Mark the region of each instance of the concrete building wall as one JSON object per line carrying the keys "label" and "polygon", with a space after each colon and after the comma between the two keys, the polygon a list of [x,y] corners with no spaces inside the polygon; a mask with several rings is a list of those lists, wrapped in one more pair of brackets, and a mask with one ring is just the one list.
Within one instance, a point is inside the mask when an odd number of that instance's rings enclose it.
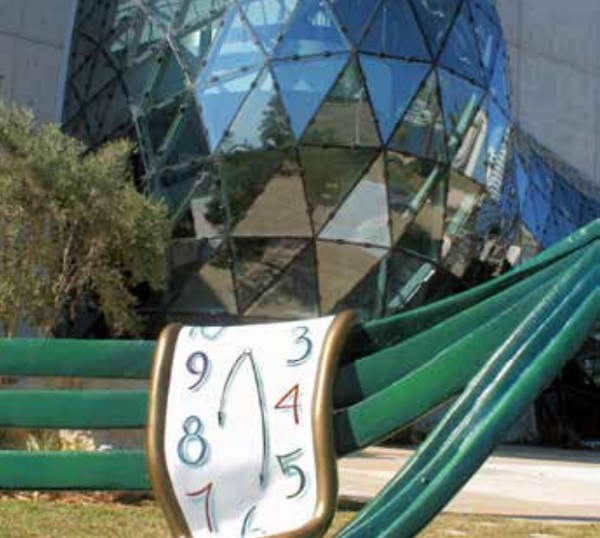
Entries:
{"label": "concrete building wall", "polygon": [[540,141],[600,186],[600,0],[495,0],[503,23],[511,59],[511,73],[513,96],[513,107],[520,124]]}
{"label": "concrete building wall", "polygon": [[59,121],[61,112],[63,88],[68,56],[65,52],[68,48],[76,4],[76,0],[0,0],[0,93],[5,101],[13,101],[32,108],[40,121]]}

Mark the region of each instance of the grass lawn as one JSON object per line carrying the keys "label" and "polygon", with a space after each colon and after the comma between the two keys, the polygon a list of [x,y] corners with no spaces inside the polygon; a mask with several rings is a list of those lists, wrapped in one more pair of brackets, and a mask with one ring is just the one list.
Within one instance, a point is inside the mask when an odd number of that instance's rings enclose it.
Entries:
{"label": "grass lawn", "polygon": [[[152,502],[145,502],[135,505],[116,503],[73,504],[44,500],[40,501],[3,499],[0,503],[0,537],[29,538],[90,538],[94,537],[151,538],[168,536],[168,530],[160,509]],[[442,538],[466,536],[482,538],[547,538],[562,537],[595,538],[600,537],[600,525],[557,525],[540,522],[517,521],[498,518],[454,515],[455,514],[440,515],[420,537],[427,538]],[[355,512],[351,510],[339,510],[331,532],[327,536],[331,536],[353,517]]]}

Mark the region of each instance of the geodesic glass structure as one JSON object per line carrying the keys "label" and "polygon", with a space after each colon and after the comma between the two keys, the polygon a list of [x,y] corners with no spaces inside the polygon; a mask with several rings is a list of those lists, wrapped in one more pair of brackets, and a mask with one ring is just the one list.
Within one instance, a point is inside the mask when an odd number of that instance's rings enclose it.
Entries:
{"label": "geodesic glass structure", "polygon": [[130,136],[139,143],[138,173],[144,189],[168,203],[175,227],[170,253],[170,288],[157,304],[169,317],[209,321],[309,317],[355,307],[365,318],[387,315],[425,298],[438,274],[462,277],[473,259],[495,252],[495,259],[514,258],[552,243],[600,214],[596,193],[585,193],[551,157],[511,124],[506,51],[498,17],[490,0],[104,0],[80,0],[74,34],[64,116],[66,128],[93,146],[113,137]]}

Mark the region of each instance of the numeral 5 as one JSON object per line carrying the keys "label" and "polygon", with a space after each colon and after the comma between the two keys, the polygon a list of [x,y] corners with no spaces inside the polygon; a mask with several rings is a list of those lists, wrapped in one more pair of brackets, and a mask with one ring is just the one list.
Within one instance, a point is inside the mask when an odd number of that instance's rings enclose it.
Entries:
{"label": "numeral 5", "polygon": [[291,463],[303,455],[303,449],[300,448],[290,453],[276,456],[277,460],[282,471],[287,477],[296,477],[298,480],[298,487],[295,492],[286,496],[286,498],[291,499],[300,495],[304,490],[306,486],[306,477],[304,472],[298,465]]}

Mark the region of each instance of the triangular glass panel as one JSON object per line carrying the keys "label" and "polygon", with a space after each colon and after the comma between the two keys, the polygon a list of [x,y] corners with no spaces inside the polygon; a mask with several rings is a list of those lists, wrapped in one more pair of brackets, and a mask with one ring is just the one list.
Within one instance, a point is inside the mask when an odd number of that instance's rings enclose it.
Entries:
{"label": "triangular glass panel", "polygon": [[372,0],[330,0],[334,13],[341,24],[343,29],[346,34],[354,44],[358,44],[363,33],[366,25],[372,15],[377,3]]}
{"label": "triangular glass panel", "polygon": [[460,143],[467,132],[475,117],[479,111],[483,97],[483,90],[477,86],[472,85],[463,78],[452,75],[443,69],[439,69],[438,73],[442,103],[447,134],[449,155],[453,157],[460,147]]}
{"label": "triangular glass panel", "polygon": [[[142,26],[139,32],[139,37],[138,46],[142,51],[154,45],[158,45],[163,43],[166,37],[166,28],[159,24],[151,18],[144,15],[141,19]],[[95,35],[94,33],[89,35]]]}
{"label": "triangular glass panel", "polygon": [[147,110],[145,117],[149,137],[147,139],[151,144],[152,151],[156,155],[162,146],[165,138],[173,124],[180,114],[180,109],[183,102],[183,98],[176,98],[165,103]]}
{"label": "triangular glass panel", "polygon": [[348,196],[319,236],[320,239],[337,240],[354,243],[367,244],[383,247],[391,247],[389,224],[387,196],[387,189],[385,179],[385,171],[383,155],[375,161],[373,165]]}
{"label": "triangular glass panel", "polygon": [[237,112],[242,102],[249,92],[259,73],[257,69],[241,76],[230,79],[224,79],[213,85],[198,89],[196,95],[201,111],[207,133],[211,151],[217,147]]}
{"label": "triangular glass panel", "polygon": [[432,275],[435,271],[432,264],[402,251],[398,250],[393,252],[390,257],[388,264],[388,275],[386,301],[386,315],[390,315],[397,312],[410,302]]}
{"label": "triangular glass panel", "polygon": [[392,241],[395,242],[404,232],[406,228],[425,201],[429,193],[438,181],[444,181],[446,169],[435,163],[407,155],[389,151],[387,151],[386,162],[388,173],[388,180],[390,215],[392,223]]}
{"label": "triangular glass panel", "polygon": [[249,23],[254,30],[266,52],[270,53],[275,46],[282,29],[297,5],[298,0],[239,0],[239,4]]}
{"label": "triangular glass panel", "polygon": [[490,98],[488,108],[488,114],[489,130],[487,146],[487,167],[485,183],[492,198],[497,201],[500,200],[503,182],[507,165],[509,154],[509,148],[511,129],[511,125],[508,119],[500,108],[496,105],[494,100]]}
{"label": "triangular glass panel", "polygon": [[576,231],[577,227],[569,220],[564,218],[559,212],[553,212],[550,216],[546,224],[543,237],[541,240],[542,245],[547,248],[553,245]]}
{"label": "triangular glass panel", "polygon": [[583,200],[583,194],[570,185],[561,177],[553,177],[552,202],[554,209],[559,211],[569,220],[576,223],[580,221],[581,208]]}
{"label": "triangular glass panel", "polygon": [[292,144],[294,140],[290,125],[280,96],[275,87],[273,78],[269,70],[265,69],[257,84],[251,91],[230,128],[227,132],[220,146],[219,151],[225,152],[268,149],[274,147],[283,148]]}
{"label": "triangular glass panel", "polygon": [[387,260],[384,258],[374,267],[370,271],[367,276],[357,283],[352,290],[348,292],[344,298],[333,307],[333,312],[341,312],[345,310],[351,310],[355,312],[359,318],[363,321],[380,317],[383,313],[384,300],[387,278]]}
{"label": "triangular glass panel", "polygon": [[383,0],[379,7],[375,16],[361,42],[361,50],[374,53],[379,55],[430,61],[432,60],[412,10],[407,0]]}
{"label": "triangular glass panel", "polygon": [[183,164],[208,155],[209,153],[208,144],[199,119],[199,114],[194,102],[185,104],[184,115],[169,145],[166,164],[171,166]]}
{"label": "triangular glass panel", "polygon": [[445,226],[445,233],[451,235],[458,235],[470,217],[477,205],[482,189],[478,184],[454,170],[451,170],[450,174],[446,205]]}
{"label": "triangular glass panel", "polygon": [[192,234],[199,239],[203,238],[212,240],[213,242],[218,241],[223,237],[227,225],[222,196],[221,178],[216,169],[206,166],[193,171],[187,171],[186,176],[190,179],[191,186],[185,195],[185,199],[189,199],[193,228]]}
{"label": "triangular glass panel", "polygon": [[507,115],[511,116],[511,106],[509,90],[509,83],[508,60],[504,43],[501,43],[500,49],[497,54],[496,63],[490,86],[490,92],[497,102]]}
{"label": "triangular glass panel", "polygon": [[580,213],[580,221],[582,225],[585,225],[593,221],[593,220],[600,219],[600,200],[598,201],[593,200],[587,197],[583,197],[582,202]]}
{"label": "triangular glass panel", "polygon": [[239,222],[245,219],[248,211],[273,177],[277,175],[284,165],[290,159],[290,155],[283,151],[269,150],[271,151],[244,151],[234,152],[225,156],[222,160],[219,168],[229,221],[229,230],[234,229]]}
{"label": "triangular glass panel", "polygon": [[310,243],[295,259],[288,267],[280,278],[249,308],[243,313],[247,317],[270,318],[283,318],[292,319],[313,317],[319,315],[317,288],[317,281],[314,243]]}
{"label": "triangular glass panel", "polygon": [[210,2],[200,1],[192,1],[184,0],[181,8],[187,10],[180,14],[178,25],[187,29],[200,27],[217,20],[221,15],[231,4],[230,0],[211,0]]}
{"label": "triangular glass panel", "polygon": [[170,47],[166,47],[158,59],[159,63],[157,72],[152,83],[149,98],[152,103],[159,103],[184,90],[187,84],[187,80],[182,67],[178,59],[173,51]]}
{"label": "triangular glass panel", "polygon": [[445,45],[438,63],[455,73],[463,76],[475,83],[483,86],[486,80],[479,55],[479,50],[468,8],[468,3],[464,2],[462,7],[457,16]]}
{"label": "triangular glass panel", "polygon": [[169,305],[170,311],[178,313],[215,315],[224,314],[237,314],[237,306],[231,267],[232,263],[231,256],[226,248],[221,248],[211,260],[192,271],[193,262],[184,274],[171,276],[170,281],[171,294],[175,296]]}
{"label": "triangular glass panel", "polygon": [[236,285],[239,309],[244,310],[283,273],[285,269],[307,245],[307,240],[290,239],[243,238],[233,240],[234,265]]}
{"label": "triangular glass panel", "polygon": [[365,55],[360,55],[360,62],[365,76],[370,97],[378,123],[382,140],[386,142],[414,96],[429,70],[429,66],[418,63],[411,63],[400,60],[381,58]]}
{"label": "triangular glass panel", "polygon": [[233,231],[233,237],[312,237],[312,228],[304,192],[304,187],[299,167],[296,161],[289,157],[281,166],[268,180],[263,189],[253,198],[250,206],[235,220],[239,221]]}
{"label": "triangular glass panel", "polygon": [[175,0],[154,0],[156,1],[144,3],[144,8],[146,11],[146,15],[150,17],[165,28],[169,28],[179,9],[180,1]]}
{"label": "triangular glass panel", "polygon": [[216,37],[197,79],[197,86],[201,87],[216,81],[225,76],[241,73],[250,69],[256,69],[262,64],[265,58],[252,33],[244,21],[238,10],[232,8],[227,15],[222,28]]}
{"label": "triangular glass panel", "polygon": [[156,72],[156,66],[158,53],[150,54],[130,68],[123,72],[122,76],[127,88],[130,99],[134,102],[138,102],[141,100]]}
{"label": "triangular glass panel", "polygon": [[342,68],[346,64],[348,55],[326,58],[312,58],[301,61],[295,61],[275,62],[271,64],[275,78],[278,83],[281,96],[290,118],[291,124],[296,137],[300,138],[307,124],[317,110],[337,78]]}
{"label": "triangular glass panel", "polygon": [[210,50],[214,39],[218,32],[218,22],[213,22],[200,27],[195,28],[190,31],[183,32],[171,38],[177,50],[181,62],[186,72],[191,80],[195,80],[201,67],[206,55]]}
{"label": "triangular glass panel", "polygon": [[413,6],[433,56],[437,55],[443,43],[447,33],[454,20],[457,9],[462,0],[411,0]]}
{"label": "triangular glass panel", "polygon": [[[485,11],[478,3],[470,3],[474,24],[474,29],[478,40],[481,60],[488,80],[491,78],[497,54],[503,38],[501,29],[498,25]],[[484,5],[489,3],[484,1]]]}
{"label": "triangular glass panel", "polygon": [[439,97],[436,71],[432,71],[430,75],[419,91],[394,134],[389,144],[390,149],[406,152],[427,159],[443,162],[447,162],[445,129]]}
{"label": "triangular glass panel", "polygon": [[326,0],[304,0],[299,2],[281,39],[275,50],[274,57],[279,58],[341,52],[348,51],[349,47],[337,25]]}
{"label": "triangular glass panel", "polygon": [[444,221],[446,190],[446,181],[443,180],[438,182],[412,222],[407,228],[401,238],[397,245],[406,250],[414,252],[436,261],[440,260],[442,242],[444,231]]}
{"label": "triangular glass panel", "polygon": [[[467,176],[474,179],[481,184],[485,184],[487,175],[486,171],[487,159],[489,147],[490,123],[489,110],[487,106],[482,106],[476,113],[470,122],[466,130],[458,151],[456,153],[452,162],[452,167]],[[489,104],[489,98],[485,101]]]}
{"label": "triangular glass panel", "polygon": [[325,144],[349,146],[368,146],[372,147],[381,145],[377,129],[363,83],[360,70],[357,61],[352,59],[332,89],[315,117],[307,129],[302,139],[303,143]]}
{"label": "triangular glass panel", "polygon": [[373,268],[387,253],[386,249],[368,247],[324,241],[317,241],[317,261],[319,280],[321,310],[322,314],[330,313],[340,301],[342,301],[355,286],[368,275]]}
{"label": "triangular glass panel", "polygon": [[368,149],[353,149],[300,147],[300,159],[304,172],[304,180],[306,195],[316,233],[321,229],[330,216],[341,203],[357,182],[363,175],[376,154],[376,150]]}
{"label": "triangular glass panel", "polygon": [[529,187],[529,178],[526,172],[522,162],[517,152],[514,152],[513,158],[514,160],[515,180],[518,196],[520,202],[520,206],[522,206],[523,202],[526,198]]}

